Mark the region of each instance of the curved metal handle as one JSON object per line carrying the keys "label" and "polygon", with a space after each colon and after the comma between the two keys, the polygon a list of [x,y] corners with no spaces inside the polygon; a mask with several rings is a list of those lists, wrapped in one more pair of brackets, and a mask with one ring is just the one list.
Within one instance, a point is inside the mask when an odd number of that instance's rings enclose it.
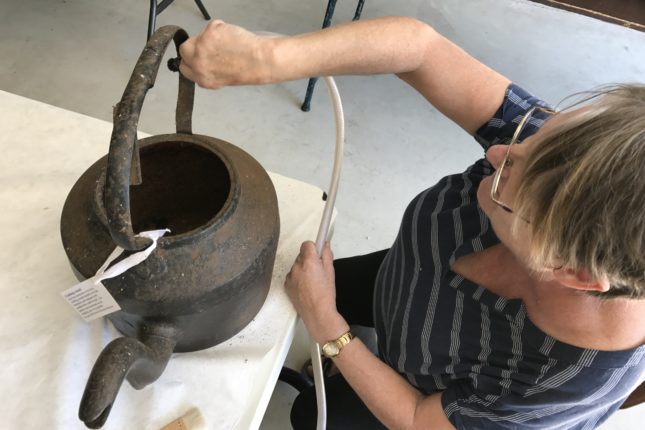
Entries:
{"label": "curved metal handle", "polygon": [[116,339],[107,345],[99,356],[90,374],[79,408],[79,418],[89,428],[101,428],[105,423],[125,377],[135,389],[141,389],[158,379],[163,372],[171,356],[177,340],[177,331],[174,325],[166,323],[153,323],[142,328],[141,341],[128,337],[124,337]]}
{"label": "curved metal handle", "polygon": [[[135,237],[132,226],[129,185],[141,183],[139,162],[139,153],[137,141],[137,127],[142,106],[147,91],[154,86],[158,70],[167,46],[173,39],[178,53],[179,45],[188,39],[188,34],[178,26],[165,26],[157,30],[148,42],[140,56],[120,101],[114,109],[114,123],[107,162],[106,181],[104,196],[109,230],[113,241],[119,246],[127,250],[134,251],[149,245],[150,239]],[[179,73],[179,89],[176,113],[176,121],[177,133],[191,134],[194,93],[195,84]]]}

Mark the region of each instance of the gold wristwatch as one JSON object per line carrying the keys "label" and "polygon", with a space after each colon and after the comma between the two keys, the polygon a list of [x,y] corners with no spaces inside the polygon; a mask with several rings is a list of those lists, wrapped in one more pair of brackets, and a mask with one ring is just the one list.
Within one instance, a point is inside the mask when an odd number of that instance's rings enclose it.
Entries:
{"label": "gold wristwatch", "polygon": [[332,358],[337,356],[341,351],[354,337],[352,333],[348,331],[335,340],[330,341],[326,343],[322,346],[322,352],[325,357]]}

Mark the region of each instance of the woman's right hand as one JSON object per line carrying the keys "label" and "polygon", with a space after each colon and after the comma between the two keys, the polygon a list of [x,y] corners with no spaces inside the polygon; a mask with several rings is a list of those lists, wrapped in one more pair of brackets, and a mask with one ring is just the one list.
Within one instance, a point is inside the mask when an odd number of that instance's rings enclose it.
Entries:
{"label": "woman's right hand", "polygon": [[271,82],[271,55],[274,38],[259,36],[240,27],[226,23],[220,20],[214,20],[198,35],[185,41],[179,48],[181,59],[180,72],[203,88],[215,89],[233,85],[259,84]]}

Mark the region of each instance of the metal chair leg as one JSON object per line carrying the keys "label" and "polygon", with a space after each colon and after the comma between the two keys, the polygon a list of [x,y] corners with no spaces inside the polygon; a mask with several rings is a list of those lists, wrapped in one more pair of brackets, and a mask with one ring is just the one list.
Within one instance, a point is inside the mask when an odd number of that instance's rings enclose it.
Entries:
{"label": "metal chair leg", "polygon": [[147,40],[149,40],[152,36],[155,30],[156,25],[157,9],[157,0],[150,0],[150,6],[148,26],[147,36]]}
{"label": "metal chair leg", "polygon": [[[313,77],[309,79],[305,99],[301,107],[302,111],[306,112],[310,111],[310,106],[314,88],[318,77]],[[326,28],[330,26],[334,11],[337,0],[329,0],[323,22],[322,29]]]}
{"label": "metal chair leg", "polygon": [[[150,8],[149,15],[147,37],[148,41],[156,29],[156,17],[167,7],[175,0],[163,0],[159,3],[156,2],[159,0],[150,0]],[[210,20],[211,18],[208,12],[203,4],[201,0],[195,0],[196,4],[200,10],[203,16],[206,20]]]}
{"label": "metal chair leg", "polygon": [[[302,111],[306,112],[310,111],[310,107],[314,89],[318,78],[314,77],[311,77],[308,82],[306,94],[304,101],[301,107]],[[337,0],[329,0],[329,1],[324,19],[322,29],[326,28],[330,26],[334,11]],[[357,6],[354,16],[352,20],[353,21],[359,20],[361,15],[365,0],[359,0]]]}
{"label": "metal chair leg", "polygon": [[312,386],[312,383],[309,381],[302,375],[294,370],[287,367],[282,367],[278,380],[282,381],[288,384],[294,388],[299,392],[301,392],[308,388]]}
{"label": "metal chair leg", "polygon": [[352,20],[353,21],[359,20],[361,15],[364,3],[364,0],[359,0],[354,16]]}
{"label": "metal chair leg", "polygon": [[205,20],[210,20],[211,18],[208,12],[203,4],[201,0],[195,0],[195,2],[200,10]]}

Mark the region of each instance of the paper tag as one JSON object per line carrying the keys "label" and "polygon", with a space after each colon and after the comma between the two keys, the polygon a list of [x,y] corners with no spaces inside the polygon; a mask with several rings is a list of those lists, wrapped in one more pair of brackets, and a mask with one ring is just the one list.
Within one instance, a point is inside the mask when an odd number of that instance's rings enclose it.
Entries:
{"label": "paper tag", "polygon": [[95,283],[95,278],[91,278],[62,292],[64,298],[78,313],[87,323],[96,319],[121,309],[121,308],[102,283]]}
{"label": "paper tag", "polygon": [[163,229],[138,233],[137,237],[145,237],[152,240],[152,244],[142,251],[133,254],[129,256],[108,268],[111,263],[125,251],[117,246],[94,276],[62,292],[63,297],[78,313],[84,320],[88,322],[120,310],[120,306],[100,281],[118,276],[147,259],[157,246],[158,239],[171,230]]}

